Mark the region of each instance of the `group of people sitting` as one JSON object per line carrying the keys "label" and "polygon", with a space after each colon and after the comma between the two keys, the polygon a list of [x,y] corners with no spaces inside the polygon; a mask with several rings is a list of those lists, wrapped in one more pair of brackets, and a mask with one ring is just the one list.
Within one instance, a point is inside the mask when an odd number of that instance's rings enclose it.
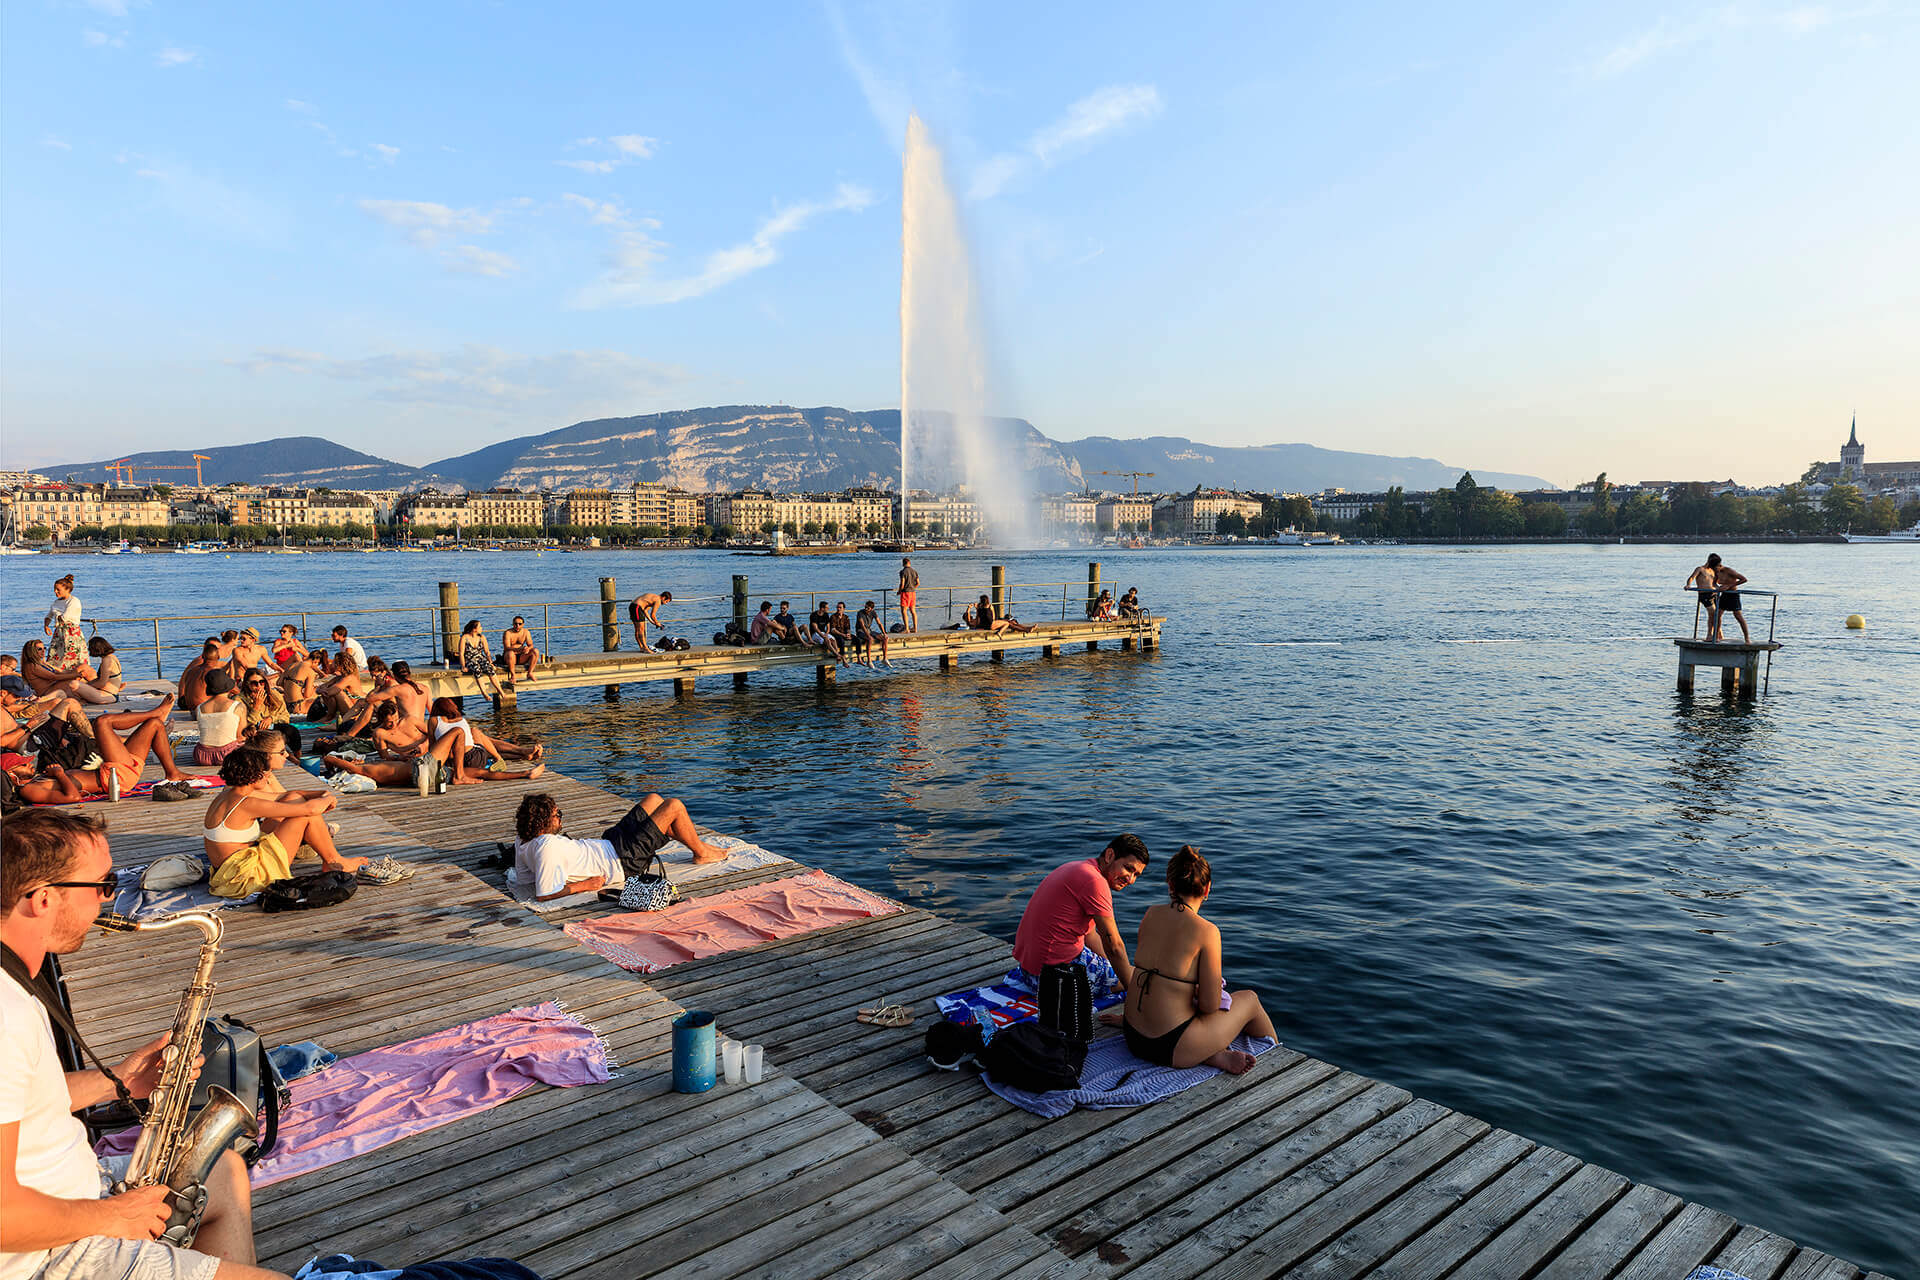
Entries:
{"label": "group of people sitting", "polygon": [[[803,621],[792,615],[789,601],[782,600],[776,614],[771,601],[762,601],[748,628],[748,640],[754,644],[802,644],[820,647],[836,661],[849,661],[854,665],[891,667],[887,631],[874,601],[870,600],[854,615],[849,615],[844,600],[831,609],[823,599]],[[880,654],[877,660],[873,656],[876,645]]]}
{"label": "group of people sitting", "polygon": [[1149,1063],[1183,1069],[1205,1064],[1239,1075],[1253,1066],[1253,1056],[1230,1047],[1240,1035],[1277,1039],[1273,1023],[1253,990],[1224,991],[1220,929],[1201,915],[1212,889],[1212,867],[1194,846],[1182,846],[1166,870],[1167,904],[1149,907],[1142,917],[1131,957],[1114,918],[1113,894],[1133,884],[1150,866],[1149,849],[1137,835],[1124,834],[1111,841],[1097,857],[1069,862],[1046,875],[1026,906],[1015,936],[1013,958],[1039,994],[1044,1021],[1050,1016],[1064,1035],[1081,1040],[1091,1039],[1095,993],[1109,989],[1126,996],[1119,1020],[1130,1053]]}
{"label": "group of people sitting", "polygon": [[1088,604],[1087,615],[1090,620],[1105,621],[1130,620],[1145,617],[1145,611],[1139,603],[1137,588],[1129,588],[1116,603],[1110,589],[1103,589],[1096,598]]}

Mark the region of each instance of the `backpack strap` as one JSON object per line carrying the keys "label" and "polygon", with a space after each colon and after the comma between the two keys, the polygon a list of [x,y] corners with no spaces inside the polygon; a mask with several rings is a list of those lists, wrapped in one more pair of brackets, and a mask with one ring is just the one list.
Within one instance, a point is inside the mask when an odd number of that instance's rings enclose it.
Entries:
{"label": "backpack strap", "polygon": [[69,1035],[82,1052],[111,1083],[120,1101],[131,1107],[144,1119],[145,1109],[131,1094],[124,1082],[90,1047],[58,1000],[50,998],[46,989],[29,974],[23,960],[4,944],[0,944],[0,968],[40,1002],[54,1022]]}

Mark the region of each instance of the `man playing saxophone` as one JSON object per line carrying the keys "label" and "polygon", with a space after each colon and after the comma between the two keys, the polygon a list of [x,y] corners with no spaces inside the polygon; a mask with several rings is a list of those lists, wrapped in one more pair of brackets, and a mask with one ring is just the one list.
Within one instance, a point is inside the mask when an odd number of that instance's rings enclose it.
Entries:
{"label": "man playing saxophone", "polygon": [[[124,1172],[114,1160],[97,1161],[76,1111],[116,1096],[111,1082],[99,1071],[62,1072],[48,1012],[29,985],[41,983],[47,956],[76,952],[116,887],[104,824],[72,811],[37,809],[8,817],[0,834],[0,940],[9,954],[0,981],[0,1280],[75,1280],[94,1276],[149,1280],[253,1280],[278,1274],[256,1267],[247,1170],[230,1149],[221,1156],[206,1179],[209,1202],[192,1250],[158,1242],[169,1216],[168,1187],[159,1184],[107,1195],[107,1188]],[[116,1070],[134,1097],[146,1097],[161,1075],[164,1035],[130,1055]]]}

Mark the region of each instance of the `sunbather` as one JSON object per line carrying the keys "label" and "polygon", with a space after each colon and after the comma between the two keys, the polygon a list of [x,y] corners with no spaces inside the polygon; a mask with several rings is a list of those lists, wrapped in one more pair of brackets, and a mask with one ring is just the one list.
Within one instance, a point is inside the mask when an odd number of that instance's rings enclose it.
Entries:
{"label": "sunbather", "polygon": [[1230,1008],[1222,1010],[1222,961],[1219,929],[1198,914],[1211,892],[1210,864],[1191,846],[1185,846],[1170,860],[1166,874],[1170,905],[1149,907],[1138,930],[1132,982],[1128,989],[1123,1028],[1129,1052],[1150,1063],[1184,1069],[1204,1064],[1238,1075],[1253,1066],[1253,1056],[1229,1047],[1243,1032],[1254,1037],[1277,1038],[1273,1024],[1253,990],[1233,991]]}
{"label": "sunbather", "polygon": [[437,747],[448,735],[457,735],[461,745],[450,749],[444,758],[453,766],[453,784],[460,785],[480,782],[538,778],[544,771],[544,765],[536,763],[527,771],[513,771],[505,767],[508,758],[537,761],[543,750],[539,746],[525,747],[489,736],[473,726],[463,717],[451,698],[442,697],[433,702],[427,730],[431,741]]}
{"label": "sunbather", "polygon": [[533,886],[536,899],[543,900],[623,885],[627,876],[645,873],[654,855],[672,837],[691,849],[695,864],[723,861],[727,854],[702,841],[682,802],[650,793],[597,839],[575,839],[562,834],[562,816],[558,804],[548,793],[531,793],[523,798],[516,814],[515,869],[520,884]]}
{"label": "sunbather", "polygon": [[273,771],[283,760],[244,746],[227,757],[220,767],[220,777],[227,785],[209,806],[203,824],[203,845],[211,866],[209,888],[218,896],[240,898],[259,892],[274,880],[287,879],[303,845],[314,850],[327,870],[355,872],[369,863],[366,857],[345,857],[338,853],[324,815],[337,806],[339,797],[327,791],[288,791],[281,786]]}

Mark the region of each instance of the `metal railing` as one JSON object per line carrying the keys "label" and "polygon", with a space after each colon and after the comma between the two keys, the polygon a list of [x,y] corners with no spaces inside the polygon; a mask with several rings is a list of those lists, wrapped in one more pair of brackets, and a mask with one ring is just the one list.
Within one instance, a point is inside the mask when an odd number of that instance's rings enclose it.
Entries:
{"label": "metal railing", "polygon": [[[565,643],[572,632],[600,632],[603,643],[609,624],[624,636],[630,621],[619,599],[593,598],[566,600],[438,603],[410,606],[302,605],[245,612],[86,618],[94,636],[110,628],[137,627],[149,633],[156,679],[164,679],[168,653],[199,654],[208,634],[253,625],[262,632],[261,645],[271,650],[280,625],[294,624],[303,644],[325,649],[333,627],[347,620],[367,619],[379,631],[348,630],[353,639],[387,659],[447,663],[445,647],[459,629],[448,625],[452,618],[486,613],[500,619],[537,616],[542,653],[552,655],[555,634]],[[923,621],[929,614],[943,619],[942,627],[957,623],[979,595],[988,596],[1001,616],[1028,612],[1027,622],[1051,614],[1057,603],[1061,621],[1082,619],[1098,579],[934,585],[921,584],[917,611]],[[747,619],[757,612],[757,600],[805,602],[808,615],[822,602],[849,602],[851,615],[867,600],[875,600],[884,627],[902,619],[896,586],[868,587],[848,583],[837,587],[808,586],[753,590],[745,605]],[[732,593],[678,596],[661,610],[665,626],[719,631],[736,618],[736,598]],[[323,643],[315,646],[312,627],[322,626]],[[579,620],[572,610],[592,611]],[[614,605],[611,625],[604,609]]]}
{"label": "metal railing", "polygon": [[1718,609],[1718,597],[1724,594],[1767,596],[1771,602],[1767,642],[1774,642],[1779,594],[1775,592],[1751,588],[1744,585],[1736,589],[1682,588],[1689,594],[1695,595],[1696,601],[1692,638],[1700,639],[1701,612],[1709,607],[1706,597],[1710,595],[1716,599],[1712,608]]}

